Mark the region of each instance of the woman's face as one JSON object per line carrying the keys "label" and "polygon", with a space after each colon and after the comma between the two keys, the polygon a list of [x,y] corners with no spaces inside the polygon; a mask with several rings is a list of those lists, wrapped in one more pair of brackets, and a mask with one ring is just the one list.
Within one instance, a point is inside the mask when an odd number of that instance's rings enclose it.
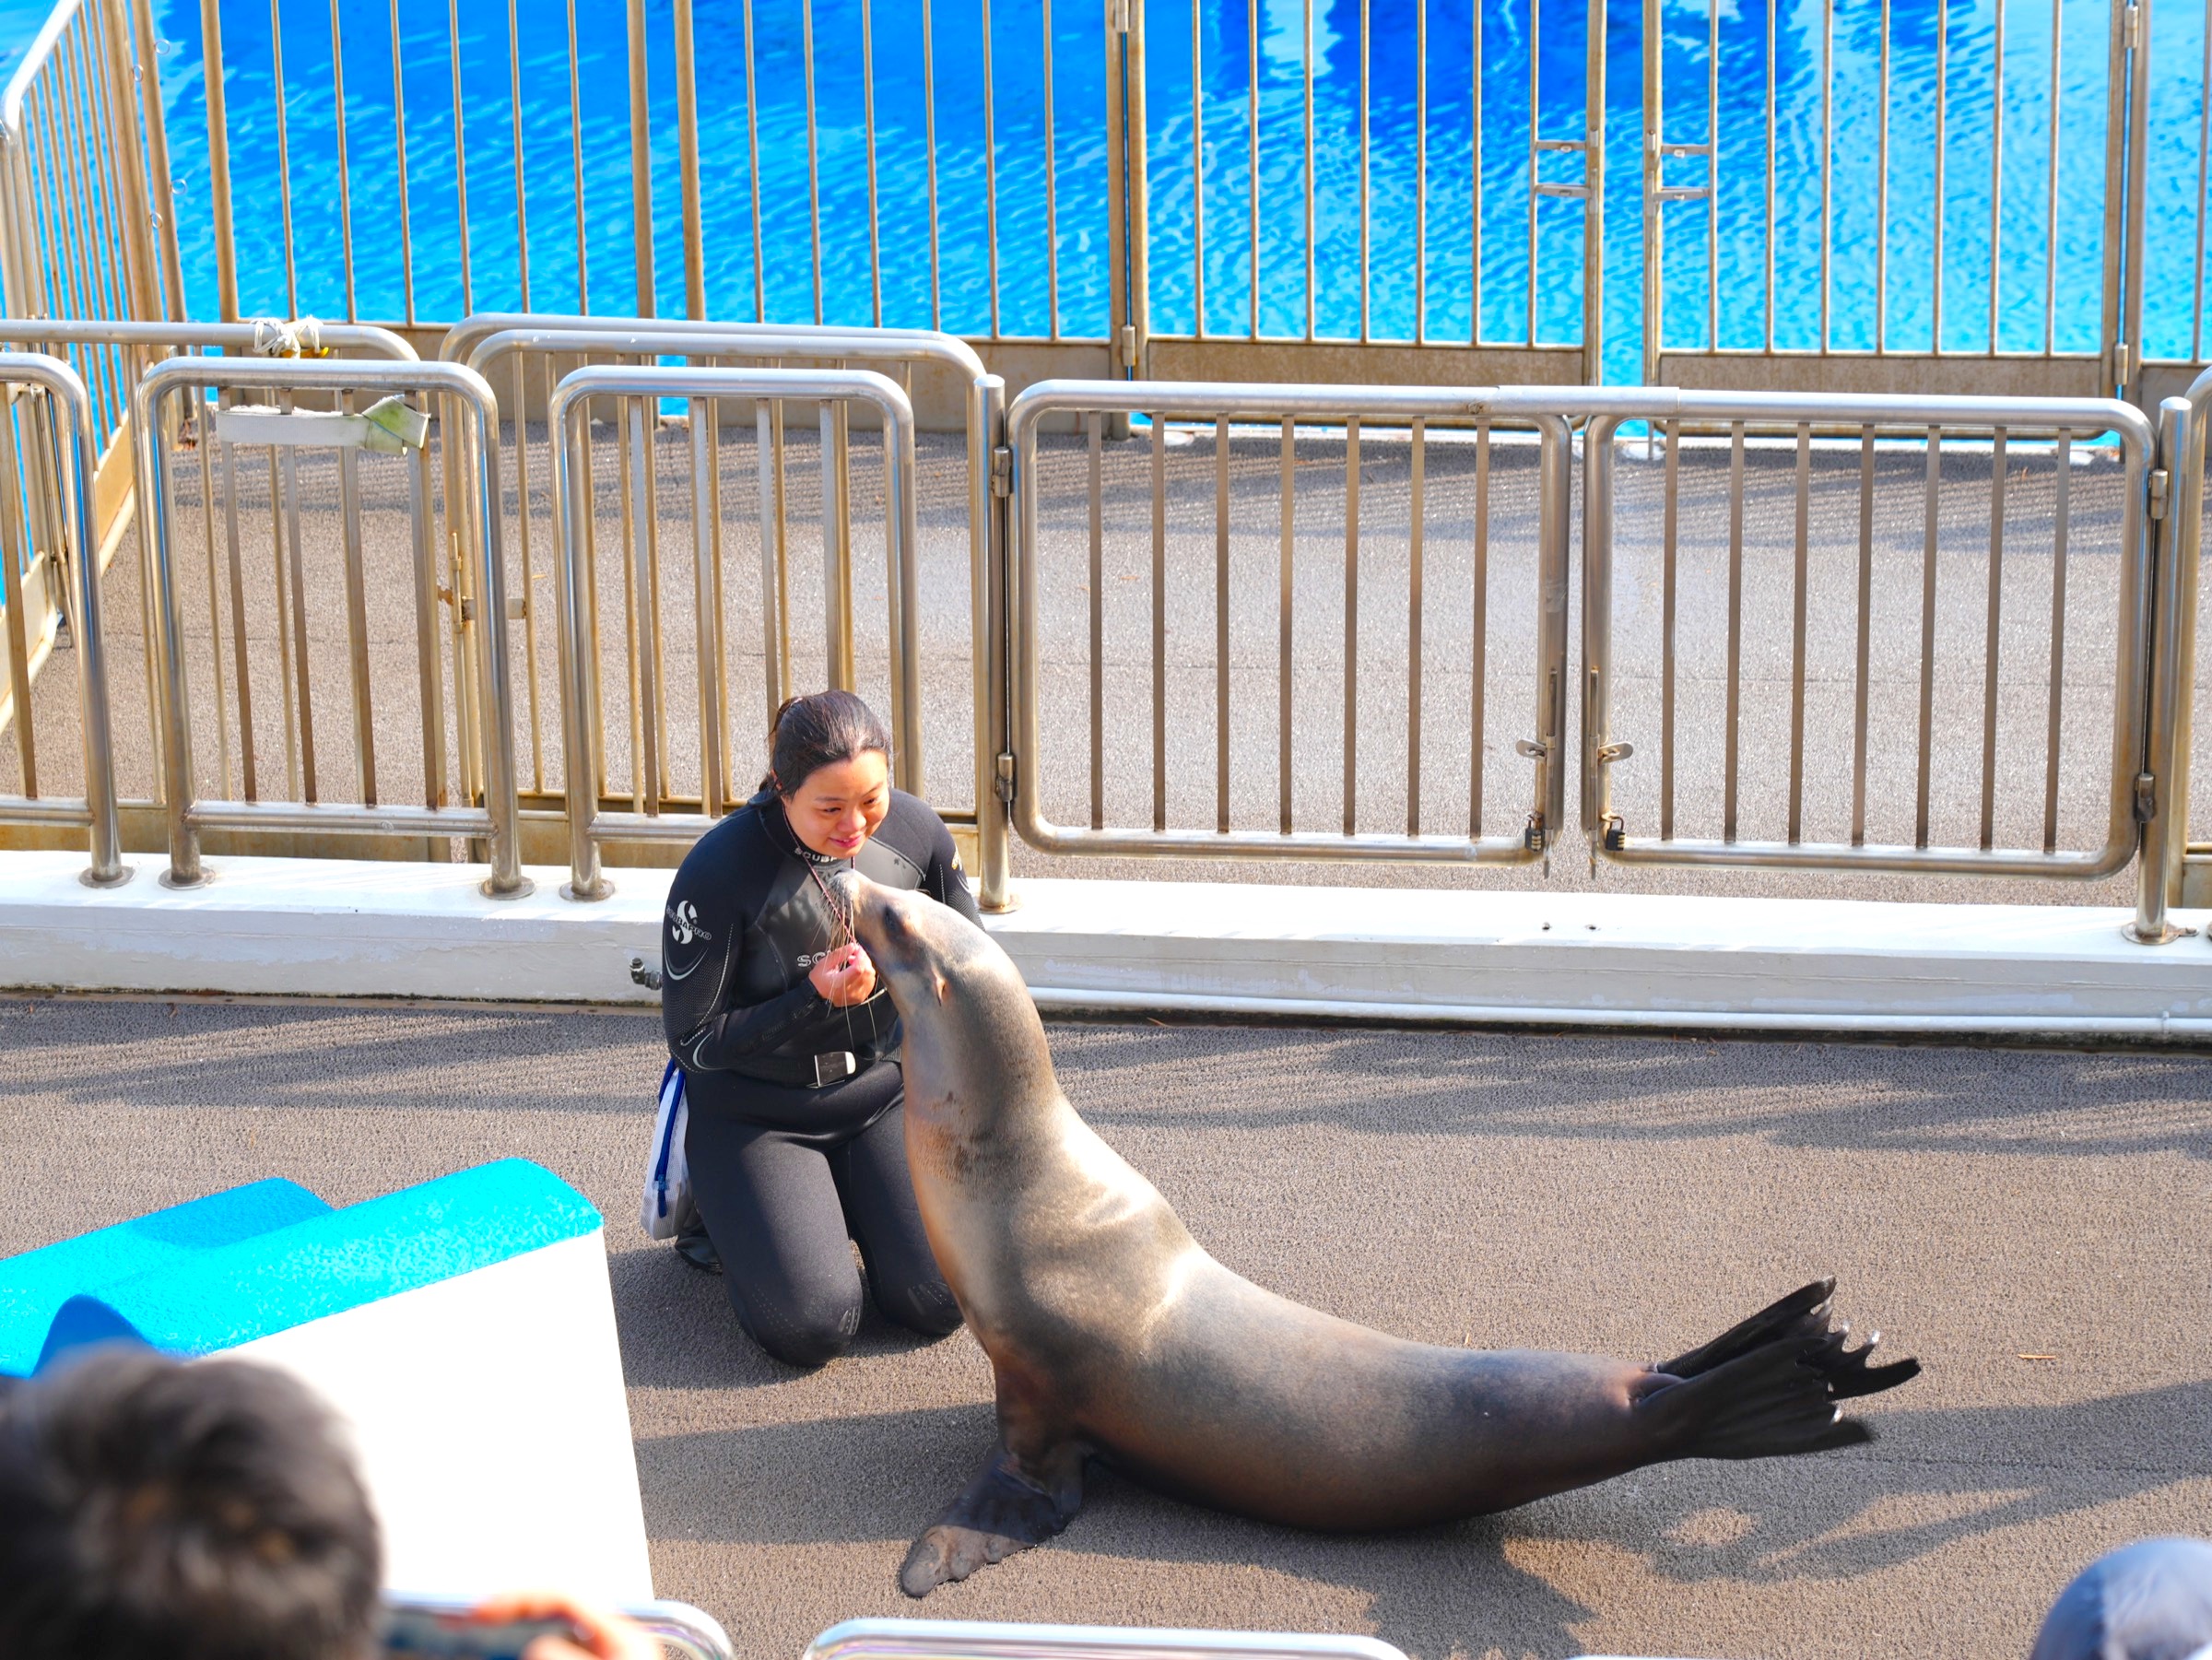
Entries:
{"label": "woman's face", "polygon": [[881,824],[888,812],[890,790],[887,758],[881,752],[865,751],[854,758],[817,768],[784,801],[785,815],[794,833],[805,845],[818,854],[841,859],[853,858]]}

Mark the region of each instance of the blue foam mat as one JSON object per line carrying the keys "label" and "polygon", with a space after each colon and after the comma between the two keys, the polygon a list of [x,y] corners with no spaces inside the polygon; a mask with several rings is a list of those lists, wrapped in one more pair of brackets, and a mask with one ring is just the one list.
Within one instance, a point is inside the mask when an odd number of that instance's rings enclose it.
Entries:
{"label": "blue foam mat", "polygon": [[[17,1348],[0,1357],[0,1370],[31,1371],[89,1343],[129,1338],[180,1356],[207,1355],[496,1264],[598,1230],[601,1217],[582,1195],[548,1170],[529,1160],[506,1160],[465,1171],[340,1210],[332,1210],[300,1188],[291,1190],[317,1208],[284,1223],[141,1263],[136,1273],[86,1276],[65,1288],[48,1285],[53,1313],[30,1354],[18,1365]],[[95,1235],[46,1249],[53,1253],[84,1248]],[[2,1276],[29,1258],[0,1263]]]}

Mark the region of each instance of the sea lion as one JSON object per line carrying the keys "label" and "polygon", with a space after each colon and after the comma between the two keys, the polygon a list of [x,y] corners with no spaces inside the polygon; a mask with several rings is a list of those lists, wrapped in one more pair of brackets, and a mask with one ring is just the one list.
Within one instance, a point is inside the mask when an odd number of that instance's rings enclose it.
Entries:
{"label": "sea lion", "polygon": [[900,1584],[913,1598],[1060,1532],[1079,1507],[1085,1462],[1095,1455],[1162,1492],[1257,1519],[1332,1531],[1397,1528],[1494,1512],[1665,1460],[1795,1454],[1864,1442],[1872,1432],[1834,1403],[1901,1384],[1920,1371],[1916,1360],[1870,1365],[1877,1336],[1853,1350],[1830,1315],[1830,1279],[1814,1282],[1692,1351],[1657,1366],[1565,1352],[1468,1350],[1413,1344],[1304,1307],[1251,1284],[1210,1258],[1154,1187],[1083,1123],[1058,1089],[1041,1020],[1018,971],[989,936],[946,907],[846,872],[835,883],[902,1019],[907,1152],[922,1218],[939,1266],[994,1368],[1001,1446],[908,1552]]}

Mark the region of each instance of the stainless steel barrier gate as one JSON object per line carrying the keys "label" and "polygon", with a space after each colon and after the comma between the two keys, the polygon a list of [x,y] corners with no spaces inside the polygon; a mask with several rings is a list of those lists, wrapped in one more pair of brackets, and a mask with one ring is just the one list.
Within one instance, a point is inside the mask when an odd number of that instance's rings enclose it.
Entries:
{"label": "stainless steel barrier gate", "polygon": [[[560,650],[571,899],[597,900],[613,891],[600,867],[599,840],[609,837],[688,842],[712,826],[724,806],[727,719],[721,697],[722,642],[715,471],[710,455],[720,398],[754,399],[759,465],[765,475],[772,465],[771,402],[819,401],[823,431],[825,587],[832,679],[849,687],[852,677],[849,635],[851,574],[838,508],[841,477],[832,433],[838,404],[863,400],[882,415],[887,477],[886,512],[891,706],[896,783],[918,795],[925,789],[920,720],[914,427],[912,407],[898,383],[871,371],[698,370],[601,366],[577,370],[559,382],[550,403],[561,627]],[[592,398],[609,395],[629,401],[623,418],[642,425],[641,400],[677,397],[690,401],[693,455],[693,547],[700,634],[699,656],[702,813],[662,814],[657,791],[632,813],[601,813],[596,784],[604,771],[595,654],[586,653],[598,637],[584,442]],[[777,671],[775,525],[764,522],[761,532],[764,646],[772,690]],[[639,566],[631,593],[646,593],[645,542],[635,536],[625,554]],[[649,725],[642,734],[640,771],[657,773],[653,748],[658,736]],[[771,477],[762,477],[761,512],[769,521],[777,497]],[[640,672],[653,677],[652,632],[641,630],[647,657]]]}
{"label": "stainless steel barrier gate", "polygon": [[[806,359],[842,368],[849,362],[906,371],[930,365],[950,372],[959,382],[968,457],[966,486],[975,718],[974,808],[935,803],[950,820],[972,818],[977,828],[982,906],[1003,909],[1006,826],[996,795],[994,759],[1004,748],[1004,688],[989,678],[998,655],[989,643],[1002,627],[1003,523],[993,490],[992,454],[1004,424],[1005,388],[964,341],[932,331],[792,326],[556,315],[487,314],[466,319],[447,334],[440,351],[446,360],[463,361],[511,393],[520,554],[526,594],[532,568],[529,450],[524,425],[536,375],[549,402],[560,359],[634,359],[646,367],[661,357],[682,357],[694,368],[727,368],[729,359]],[[653,514],[634,512],[631,503],[653,500],[642,419],[621,442],[619,487],[625,536],[657,535]],[[780,594],[785,587],[783,409],[772,404],[769,432],[774,514],[762,516],[762,536],[771,537]],[[538,632],[533,606],[524,609],[532,789],[546,787],[539,746]],[[847,404],[837,403],[829,441],[834,452],[838,536],[850,536]],[[788,616],[768,639],[767,715],[792,693]],[[853,652],[849,611],[829,660],[849,665]],[[656,705],[650,713],[663,756],[667,752],[664,713]],[[850,567],[850,548],[840,546],[840,567]]]}
{"label": "stainless steel barrier gate", "polygon": [[[2156,785],[2145,767],[2153,568],[2146,499],[2155,441],[2150,423],[2130,405],[2101,399],[2017,399],[1687,393],[1642,389],[1605,396],[1584,435],[1583,818],[1595,857],[1624,864],[2013,875],[2092,880],[2122,870],[2133,857]],[[2110,433],[2122,455],[2108,813],[2099,845],[2070,850],[2058,846],[2062,697],[2067,650],[2069,490],[2076,445]],[[1718,838],[1678,837],[1675,827],[1680,572],[1677,557],[1677,475],[1686,425],[1724,430],[1730,453],[1722,833]],[[1992,446],[1986,522],[1978,844],[1932,846],[1930,801],[1937,615],[1943,443],[1961,431]],[[1794,442],[1794,518],[1785,840],[1748,841],[1738,836],[1739,734],[1743,722],[1747,431],[1778,430]],[[1877,433],[1900,430],[1924,446],[1924,508],[1920,538],[1914,840],[1908,845],[1867,842],[1870,676]],[[1805,832],[1813,430],[1856,428],[1858,465],[1851,828],[1849,841],[1807,841]],[[1994,822],[2010,459],[2039,437],[2049,441],[2053,458],[2053,549],[2041,846],[1997,846]],[[1619,729],[1614,716],[1617,433],[1630,419],[1665,424],[1665,507],[1656,670],[1661,677],[1657,740]],[[1659,775],[1656,835],[1632,833],[1613,804],[1613,767],[1654,747]]]}
{"label": "stainless steel barrier gate", "polygon": [[[0,822],[83,825],[88,829],[91,862],[82,879],[95,887],[119,885],[133,874],[122,862],[98,565],[91,509],[94,413],[86,385],[68,364],[41,354],[0,353],[0,604],[5,604],[9,704],[20,770],[20,794],[0,798]],[[32,716],[28,580],[44,560],[62,565],[76,652],[85,793],[76,799],[42,797],[38,785],[37,748]],[[35,481],[50,472],[55,493],[40,500]]]}
{"label": "stainless steel barrier gate", "polygon": [[[1014,745],[1006,760],[1015,829],[1043,852],[1272,859],[1405,860],[1514,864],[1543,857],[1559,826],[1563,804],[1571,437],[1560,402],[1548,392],[1335,386],[1043,382],[1016,397],[1006,418],[1012,473],[1010,685]],[[1423,485],[1428,427],[1450,422],[1473,428],[1478,447],[1473,599],[1476,633],[1468,833],[1449,836],[1423,830],[1418,761],[1421,749]],[[1298,830],[1294,815],[1291,692],[1294,445],[1300,422],[1345,430],[1343,820],[1338,833]],[[1149,830],[1108,829],[1102,821],[1100,774],[1106,712],[1101,678],[1102,418],[1111,415],[1151,417],[1151,688],[1153,823]],[[1414,764],[1404,834],[1362,830],[1359,825],[1360,437],[1363,421],[1407,428],[1411,487],[1407,747]],[[1091,827],[1056,825],[1045,813],[1041,792],[1039,423],[1051,415],[1081,418],[1089,435]],[[1216,454],[1216,823],[1210,830],[1171,830],[1167,825],[1166,500],[1163,423],[1175,418],[1211,423]],[[1529,730],[1514,746],[1535,768],[1525,826],[1510,836],[1482,834],[1484,572],[1489,533],[1485,500],[1493,423],[1534,428],[1539,444],[1538,575],[1529,639],[1536,693]],[[1230,427],[1257,421],[1281,433],[1277,827],[1274,831],[1232,829],[1230,806]]]}
{"label": "stainless steel barrier gate", "polygon": [[844,1621],[818,1634],[805,1651],[802,1660],[1406,1660],[1401,1651],[1374,1638],[1352,1635],[906,1619],[863,1619]]}
{"label": "stainless steel barrier gate", "polygon": [[[203,829],[344,830],[373,836],[459,837],[488,841],[488,895],[509,898],[530,890],[520,868],[504,563],[500,548],[497,402],[483,378],[457,364],[182,359],[156,365],[140,380],[133,402],[138,498],[146,513],[161,694],[161,763],[171,861],[165,884],[191,888],[205,879],[198,839]],[[232,440],[289,453],[297,448],[335,448],[339,458],[358,804],[317,801],[306,677],[307,626],[296,528],[292,533],[291,622],[300,666],[300,800],[200,800],[195,774],[177,555],[171,524],[171,399],[205,390],[276,392],[278,410],[218,410],[216,423],[249,417],[253,426]],[[412,558],[425,773],[423,806],[400,808],[377,801],[356,460],[374,425],[399,452],[412,451]],[[427,415],[398,402],[411,393],[432,400],[443,445],[459,449],[465,490],[446,502],[450,536],[480,552],[477,626],[488,636],[478,650],[457,652],[456,673],[463,793],[473,805],[447,804],[436,634]],[[290,398],[304,394],[336,398],[342,408],[327,416],[290,410]],[[354,394],[388,394],[365,413],[344,407]]]}

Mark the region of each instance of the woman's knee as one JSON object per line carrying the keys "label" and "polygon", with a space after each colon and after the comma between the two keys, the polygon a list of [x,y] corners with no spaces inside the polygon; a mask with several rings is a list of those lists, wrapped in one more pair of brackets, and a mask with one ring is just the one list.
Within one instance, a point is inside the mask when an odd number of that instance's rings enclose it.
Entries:
{"label": "woman's knee", "polygon": [[933,1263],[924,1271],[887,1277],[876,1280],[871,1287],[877,1305],[885,1317],[908,1329],[933,1338],[945,1336],[960,1326],[963,1317],[956,1299]]}
{"label": "woman's knee", "polygon": [[856,1279],[847,1287],[805,1289],[730,1282],[731,1301],[745,1330],[769,1355],[790,1365],[811,1370],[845,1354],[858,1330],[862,1314],[862,1290]]}

